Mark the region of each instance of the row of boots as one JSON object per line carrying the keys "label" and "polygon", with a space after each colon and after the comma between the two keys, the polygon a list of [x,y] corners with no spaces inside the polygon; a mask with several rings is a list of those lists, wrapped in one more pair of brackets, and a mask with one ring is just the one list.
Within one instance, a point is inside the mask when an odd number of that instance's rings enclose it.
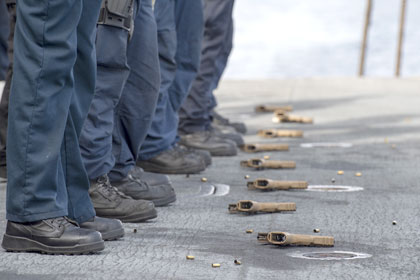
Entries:
{"label": "row of boots", "polygon": [[104,241],[115,240],[125,236],[122,222],[135,223],[143,222],[157,218],[157,212],[155,207],[165,206],[176,201],[176,195],[169,177],[163,174],[191,174],[198,173],[206,169],[212,163],[212,156],[233,156],[237,154],[237,147],[243,145],[243,139],[239,133],[245,133],[246,129],[242,123],[232,123],[217,114],[210,130],[187,134],[180,134],[179,144],[147,161],[138,161],[136,166],[131,170],[125,178],[117,181],[111,181],[107,174],[90,181],[89,194],[97,215],[88,221],[79,224],[65,217],[52,218],[32,223],[16,223],[8,221],[5,234],[2,243],[2,247],[9,251],[32,251],[50,254],[81,254],[97,252],[105,248]]}
{"label": "row of boots", "polygon": [[204,171],[211,163],[211,156],[233,156],[237,155],[237,148],[244,144],[242,136],[246,131],[246,126],[242,123],[231,123],[229,120],[214,112],[213,124],[207,130],[191,133],[179,132],[180,139],[177,145],[168,150],[162,152],[153,158],[146,160],[138,160],[137,165],[146,171],[150,172],[168,174],[194,174]]}

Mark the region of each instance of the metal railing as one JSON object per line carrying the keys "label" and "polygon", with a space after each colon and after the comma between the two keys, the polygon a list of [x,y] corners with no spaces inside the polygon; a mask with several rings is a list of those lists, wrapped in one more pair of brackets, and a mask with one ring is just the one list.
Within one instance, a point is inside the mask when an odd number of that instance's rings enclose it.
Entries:
{"label": "metal railing", "polygon": [[[363,29],[363,33],[360,58],[358,76],[365,76],[366,52],[368,44],[368,36],[373,6],[373,0],[367,0],[367,4],[366,9],[364,25]],[[405,21],[407,5],[407,0],[401,0],[400,16],[397,48],[397,52],[395,70],[395,77],[400,77],[401,74],[402,58],[403,45],[404,37]]]}

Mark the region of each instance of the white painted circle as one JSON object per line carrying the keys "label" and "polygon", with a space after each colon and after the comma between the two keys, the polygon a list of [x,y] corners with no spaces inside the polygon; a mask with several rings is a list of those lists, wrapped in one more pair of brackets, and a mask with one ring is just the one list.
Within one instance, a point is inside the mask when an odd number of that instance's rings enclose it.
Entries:
{"label": "white painted circle", "polygon": [[315,260],[329,261],[334,260],[346,260],[361,259],[368,258],[372,257],[372,255],[364,253],[360,253],[347,251],[321,251],[317,252],[297,252],[289,254],[287,255],[294,258],[297,258]]}
{"label": "white painted circle", "polygon": [[320,142],[318,143],[304,143],[300,144],[300,147],[305,148],[349,148],[353,146],[353,144],[351,143],[346,143],[324,142]]}
{"label": "white painted circle", "polygon": [[218,196],[226,196],[230,191],[230,186],[225,184],[214,184],[215,190],[213,194],[213,195]]}
{"label": "white painted circle", "polygon": [[203,197],[208,196],[226,196],[230,191],[230,186],[225,184],[211,184],[207,183],[200,186],[200,191],[198,195]]}
{"label": "white painted circle", "polygon": [[309,185],[306,191],[310,191],[327,192],[352,192],[361,191],[365,189],[363,187],[353,186],[329,185]]}

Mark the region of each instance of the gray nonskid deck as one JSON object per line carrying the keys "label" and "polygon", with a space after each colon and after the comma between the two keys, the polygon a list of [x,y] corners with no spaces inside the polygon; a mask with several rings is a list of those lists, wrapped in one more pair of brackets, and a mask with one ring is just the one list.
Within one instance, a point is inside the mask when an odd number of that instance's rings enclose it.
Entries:
{"label": "gray nonskid deck", "polygon": [[[213,158],[213,165],[202,174],[187,176],[171,176],[179,200],[170,207],[159,208],[159,216],[155,221],[143,224],[125,224],[126,235],[121,241],[107,242],[105,251],[99,254],[84,256],[52,256],[10,253],[0,250],[0,279],[417,279],[420,274],[420,214],[419,196],[420,144],[419,79],[334,79],[271,80],[263,81],[226,81],[218,92],[219,112],[233,120],[245,121],[250,129],[245,142],[281,142],[290,144],[290,151],[253,154],[240,153],[237,157]],[[336,185],[360,186],[365,190],[357,192],[327,192],[289,191],[267,192],[247,191],[246,182],[260,177],[285,180],[307,180],[312,185],[330,185],[333,177]],[[336,243],[334,248],[287,247],[281,248],[259,244],[256,239],[257,233],[275,230],[314,235],[313,228],[320,228],[320,235],[333,235]],[[227,205],[242,199],[249,199],[258,201],[297,202],[297,212],[284,214],[242,215],[228,213]],[[271,114],[256,114],[253,110],[257,104],[292,104],[295,108],[294,114],[315,117],[314,125],[271,124]],[[269,170],[257,171],[241,168],[238,161],[269,154],[272,159],[297,161],[296,170]],[[335,261],[306,260],[289,257],[292,252],[349,251],[371,254],[372,258]],[[254,135],[259,128],[302,128],[306,135],[301,139],[262,139]],[[300,144],[310,142],[344,142],[354,144],[349,148],[301,148]],[[0,183],[0,233],[5,230],[5,183]],[[211,185],[218,184],[230,185],[230,192],[224,196],[213,194]],[[186,255],[194,255],[196,260],[186,260]],[[212,268],[211,263],[220,263],[222,267]],[[234,265],[234,259],[240,260],[242,265]],[[337,170],[344,170],[344,175],[337,175]],[[244,233],[248,229],[254,229],[252,234]],[[355,172],[362,172],[362,177],[356,177]],[[209,180],[203,184],[201,177],[205,177]],[[243,178],[248,174],[250,179]]]}

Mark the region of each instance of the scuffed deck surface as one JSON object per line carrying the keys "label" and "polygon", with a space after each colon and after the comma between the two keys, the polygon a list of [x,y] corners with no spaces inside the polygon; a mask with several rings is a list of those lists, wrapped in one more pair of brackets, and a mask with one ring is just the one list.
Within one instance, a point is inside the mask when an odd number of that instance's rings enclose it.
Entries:
{"label": "scuffed deck surface", "polygon": [[[269,155],[271,159],[294,160],[297,164],[296,170],[256,171],[239,168],[239,161],[255,156],[241,152],[236,158],[213,158],[213,164],[205,173],[189,176],[171,176],[178,195],[178,201],[172,206],[159,209],[159,216],[156,221],[144,224],[125,224],[126,237],[120,241],[107,242],[105,251],[97,255],[83,256],[54,256],[8,253],[0,249],[0,279],[311,279],[418,279],[420,272],[420,183],[420,109],[420,80],[330,78],[322,79],[249,81],[225,81],[218,93],[220,107],[219,112],[232,119],[246,122],[249,128],[246,142],[282,142],[290,144],[290,152],[263,153],[256,156]],[[266,192],[247,191],[244,177],[248,173],[253,180],[260,177],[290,180],[308,180],[311,185],[330,184],[335,177],[335,185],[363,186],[364,191],[335,193],[298,191]],[[313,235],[313,228],[321,228],[321,234],[335,236],[336,248],[279,248],[257,244],[256,237],[258,231],[278,230]],[[256,215],[252,216],[232,215],[227,212],[227,205],[240,199],[249,199],[260,201],[297,202],[297,213]],[[254,114],[254,105],[261,104],[292,104],[295,108],[294,114],[314,117],[315,125],[281,125],[271,123],[271,114]],[[372,258],[343,261],[318,261],[292,258],[287,255],[295,252],[330,251],[336,250],[371,254]],[[302,128],[306,136],[301,139],[265,140],[255,136],[257,129],[274,127]],[[354,144],[352,148],[301,148],[299,144],[311,142],[345,142]],[[5,183],[0,185],[0,234],[5,230]],[[225,184],[230,186],[230,192],[226,196],[212,193],[211,184]],[[233,265],[234,258],[243,261],[241,266]],[[196,256],[194,261],[185,260],[186,255]],[[212,268],[211,263],[221,263],[221,268]],[[245,229],[254,229],[254,234],[246,234]],[[337,176],[337,170],[343,170],[345,175]],[[208,183],[201,183],[201,177],[207,177]],[[354,176],[355,172],[363,172],[361,177]]]}

